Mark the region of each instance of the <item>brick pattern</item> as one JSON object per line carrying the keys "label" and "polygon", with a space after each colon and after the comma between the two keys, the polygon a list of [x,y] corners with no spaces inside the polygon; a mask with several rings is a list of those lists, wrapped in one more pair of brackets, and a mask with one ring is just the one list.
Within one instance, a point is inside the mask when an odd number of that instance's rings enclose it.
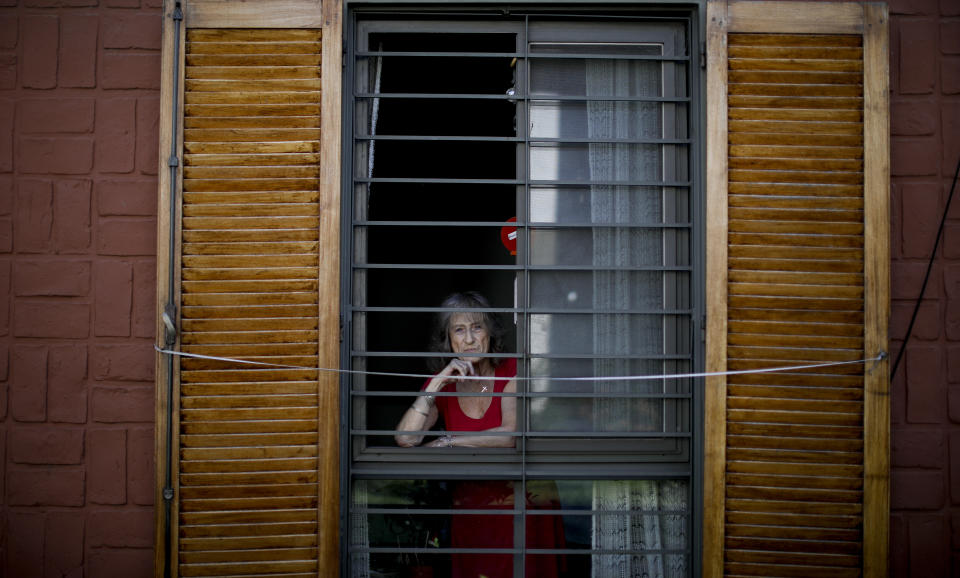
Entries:
{"label": "brick pattern", "polygon": [[[891,576],[960,576],[960,199],[955,196],[927,290],[906,354],[892,386]],[[891,354],[899,352],[934,242],[960,152],[960,3],[953,0],[890,0],[892,205],[891,216],[892,287]]]}
{"label": "brick pattern", "polygon": [[0,576],[35,577],[64,576],[152,576],[154,512],[153,399],[156,206],[162,0],[0,0]]}
{"label": "brick pattern", "polygon": [[[0,533],[0,576],[147,576],[152,573],[153,435],[152,337],[154,316],[157,137],[159,111],[161,0],[0,0]],[[960,200],[955,199],[925,300],[906,359],[892,385],[893,442],[892,469],[891,576],[960,575]],[[960,3],[955,0],[891,0],[891,54],[892,205],[891,214],[892,288],[891,353],[899,351],[960,150]]]}

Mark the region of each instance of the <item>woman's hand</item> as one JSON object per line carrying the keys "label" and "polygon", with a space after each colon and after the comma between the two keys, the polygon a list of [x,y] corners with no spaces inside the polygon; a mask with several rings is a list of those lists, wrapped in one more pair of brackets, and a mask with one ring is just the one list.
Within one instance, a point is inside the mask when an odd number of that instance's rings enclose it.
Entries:
{"label": "woman's hand", "polygon": [[455,437],[447,435],[438,438],[424,445],[424,447],[430,447],[434,448],[443,447],[451,447],[455,445],[454,443]]}
{"label": "woman's hand", "polygon": [[447,383],[458,381],[464,378],[477,375],[477,372],[474,366],[474,362],[464,360],[460,358],[453,358],[430,382],[425,391],[434,392],[439,390]]}

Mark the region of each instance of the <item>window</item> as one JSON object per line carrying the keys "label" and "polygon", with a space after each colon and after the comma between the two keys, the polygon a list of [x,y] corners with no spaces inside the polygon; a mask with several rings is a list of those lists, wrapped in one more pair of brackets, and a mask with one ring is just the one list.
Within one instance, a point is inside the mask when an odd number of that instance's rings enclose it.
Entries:
{"label": "window", "polygon": [[[692,379],[616,379],[688,373],[702,365],[700,276],[693,250],[699,243],[698,190],[693,173],[697,81],[690,20],[682,16],[593,15],[407,19],[362,13],[352,22],[347,86],[353,90],[349,169],[353,196],[344,202],[344,366],[354,371],[345,380],[349,435],[344,439],[345,555],[352,576],[375,576],[415,566],[429,566],[435,576],[456,575],[458,567],[511,568],[516,576],[606,576],[616,566],[633,575],[683,576],[692,573],[696,387]],[[455,356],[427,351],[431,322],[446,294],[470,289],[486,295],[490,305],[478,311],[497,316],[506,329],[504,357],[517,361],[517,392],[487,396],[517,398],[517,420],[513,448],[399,448],[393,438],[401,416],[420,393],[425,378],[396,374],[426,374],[425,358]],[[461,433],[440,422],[427,436]]]}
{"label": "window", "polygon": [[[341,564],[353,575],[415,575],[417,563],[435,576],[451,575],[454,561],[473,553],[528,575],[679,574],[859,573],[885,577],[889,526],[889,368],[885,360],[839,368],[709,379],[699,383],[571,383],[558,377],[621,373],[602,364],[615,358],[667,372],[692,367],[716,371],[874,358],[888,346],[889,228],[888,13],[878,3],[698,2],[692,19],[668,13],[547,14],[546,2],[524,1],[531,14],[433,3],[431,12],[369,10],[358,2],[202,0],[165,3],[160,150],[179,154],[179,164],[163,159],[159,176],[158,263],[158,311],[174,311],[178,338],[171,349],[296,367],[271,367],[164,355],[157,363],[157,504],[164,504],[156,536],[156,575],[335,575]],[[443,295],[462,286],[483,291],[508,327],[506,356],[520,363],[519,423],[510,449],[397,448],[392,441],[398,418],[424,380],[358,373],[337,390],[335,368],[423,373],[427,324]],[[597,173],[604,143],[661,161],[613,187],[660,188],[658,228],[632,214],[603,229],[591,206],[605,184]],[[659,95],[597,97],[587,91],[587,61],[660,61]],[[596,260],[594,231],[661,232],[660,267],[643,251],[633,266]],[[661,111],[659,124],[642,124],[622,142],[592,131],[590,104],[602,101]],[[594,304],[595,281],[613,271],[655,302]],[[648,341],[629,341],[624,357],[602,331],[610,314],[626,318]],[[510,215],[517,218],[518,255],[510,255],[497,238]],[[544,76],[548,64],[569,67],[584,91]],[[498,544],[456,530],[509,527]],[[350,84],[342,85],[341,8],[349,21],[343,28]],[[708,304],[705,356],[700,341],[703,285]],[[706,38],[706,70],[699,73],[699,55],[697,40]],[[341,147],[341,92],[348,129]],[[664,275],[659,292],[647,278]]]}

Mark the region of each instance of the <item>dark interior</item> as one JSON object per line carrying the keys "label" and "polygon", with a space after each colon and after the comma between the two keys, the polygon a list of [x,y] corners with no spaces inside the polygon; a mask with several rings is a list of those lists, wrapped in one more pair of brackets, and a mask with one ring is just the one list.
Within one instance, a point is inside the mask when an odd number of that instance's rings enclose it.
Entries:
{"label": "dark interior", "polygon": [[[430,226],[372,226],[367,229],[367,259],[373,264],[478,266],[515,264],[515,259],[500,241],[500,224],[517,215],[516,184],[415,182],[375,183],[370,186],[368,213],[370,221],[424,221],[438,223]],[[449,94],[503,95],[515,84],[511,57],[455,57],[387,56],[381,60],[380,93],[437,94],[437,98],[380,98],[375,134],[396,136],[515,137],[515,104],[505,99],[442,98]],[[376,142],[372,176],[382,178],[431,179],[517,179],[517,142],[450,140],[384,140]],[[494,307],[514,307],[514,272],[477,269],[433,269],[413,268],[372,268],[367,273],[366,303],[374,307],[436,307],[452,292],[475,290],[485,295]],[[511,34],[416,34],[393,33],[370,35],[370,49],[388,52],[434,51],[515,52],[516,37]],[[433,317],[429,313],[369,313],[366,348],[370,352],[426,352]],[[375,397],[367,399],[367,426],[372,429],[392,429],[411,400]],[[373,371],[424,373],[427,369],[424,355],[409,357],[370,357],[367,367]],[[417,390],[423,381],[412,378],[370,378],[367,385],[370,390]],[[503,315],[509,351],[515,351],[515,334],[512,315]],[[370,446],[394,445],[390,437],[368,439]],[[496,226],[463,226],[470,222],[491,222]]]}

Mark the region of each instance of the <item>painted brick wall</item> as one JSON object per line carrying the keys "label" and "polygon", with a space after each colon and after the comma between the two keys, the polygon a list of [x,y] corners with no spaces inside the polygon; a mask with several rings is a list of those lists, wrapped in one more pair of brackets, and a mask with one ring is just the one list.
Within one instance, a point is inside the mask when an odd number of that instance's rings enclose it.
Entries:
{"label": "painted brick wall", "polygon": [[[892,461],[891,576],[960,576],[960,199],[955,195],[928,288],[905,356],[892,387]],[[960,153],[960,0],[895,0],[891,2],[891,57],[892,207],[891,220],[892,286],[891,352],[895,355],[900,349],[922,281]]]}
{"label": "painted brick wall", "polygon": [[[0,0],[0,576],[138,577],[152,575],[153,486],[153,324],[154,320],[156,177],[161,0]],[[893,385],[891,576],[960,576],[960,199],[955,199],[928,291],[905,360]],[[960,151],[960,0],[891,0],[892,257],[892,354],[899,350]]]}
{"label": "painted brick wall", "polygon": [[150,576],[153,562],[153,333],[155,292],[156,184],[160,70],[161,0],[0,0],[0,485],[0,575],[14,577],[70,577]]}

